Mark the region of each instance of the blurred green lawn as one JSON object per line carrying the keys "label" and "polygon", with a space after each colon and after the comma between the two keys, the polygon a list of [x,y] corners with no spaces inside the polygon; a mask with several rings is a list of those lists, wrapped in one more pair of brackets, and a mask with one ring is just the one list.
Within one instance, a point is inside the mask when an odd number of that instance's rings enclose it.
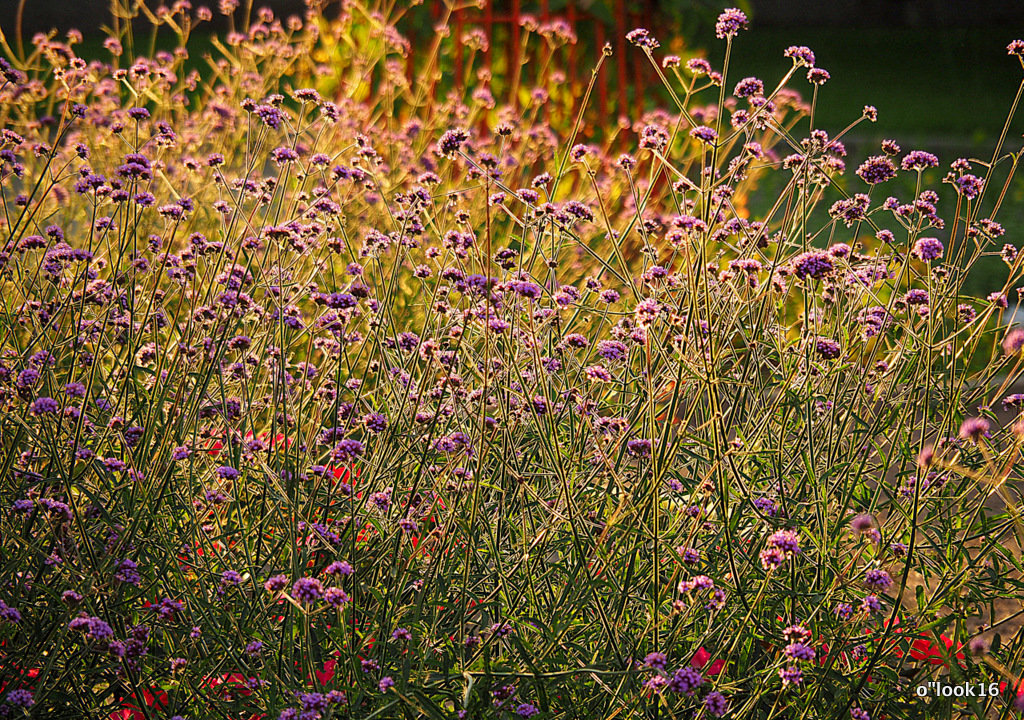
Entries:
{"label": "blurred green lawn", "polygon": [[[816,54],[817,64],[830,72],[832,78],[821,90],[818,117],[822,127],[838,130],[858,115],[866,103],[879,109],[879,121],[859,132],[857,137],[866,139],[888,137],[909,141],[932,139],[955,148],[984,148],[998,136],[1022,75],[1019,62],[1006,54],[1005,46],[1015,37],[1013,28],[758,28],[755,21],[751,30],[740,35],[735,43],[730,75],[734,80],[747,75],[759,76],[767,83],[785,73],[791,62],[781,55],[786,47],[796,44],[809,46]],[[720,43],[713,48],[712,58],[720,61],[724,46]],[[1013,138],[1017,148],[1024,122],[1018,122]]]}
{"label": "blurred green lawn", "polygon": [[[742,77],[754,75],[771,88],[791,66],[781,53],[792,44],[809,46],[816,54],[817,65],[829,71],[831,78],[819,93],[815,125],[835,135],[861,114],[864,105],[874,105],[880,113],[876,124],[863,123],[843,139],[849,151],[847,189],[853,193],[866,187],[851,173],[867,155],[878,152],[881,139],[894,138],[904,150],[925,149],[939,156],[941,167],[926,174],[928,183],[941,194],[940,213],[949,221],[955,198],[948,185],[939,185],[951,161],[961,156],[989,161],[1024,72],[1016,58],[1008,57],[1005,46],[1024,29],[978,27],[956,28],[840,28],[758,27],[755,18],[751,30],[736,38],[729,73],[729,90]],[[967,283],[971,293],[980,297],[1002,286],[1009,271],[997,254],[1000,243],[974,267]],[[1007,229],[1005,240],[1020,246],[1024,225],[1024,175],[1018,174],[997,218]],[[909,176],[877,188],[877,196],[896,195],[906,203],[915,190]],[[1020,151],[1024,119],[1023,106],[1010,128],[1004,148],[1009,151]],[[711,48],[710,59],[720,68],[725,45],[720,43]],[[790,86],[810,96],[810,86],[802,80]],[[990,209],[999,193],[994,187],[986,203]],[[1000,187],[1005,178],[1005,172],[996,174]]]}

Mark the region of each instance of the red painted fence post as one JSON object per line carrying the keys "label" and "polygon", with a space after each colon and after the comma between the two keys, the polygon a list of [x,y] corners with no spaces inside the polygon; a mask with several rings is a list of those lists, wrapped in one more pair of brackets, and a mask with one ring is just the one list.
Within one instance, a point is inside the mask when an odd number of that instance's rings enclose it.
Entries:
{"label": "red painted fence post", "polygon": [[627,103],[626,86],[627,82],[626,65],[626,47],[625,43],[626,25],[625,5],[624,0],[616,0],[616,35],[615,39],[617,59],[616,63],[618,87],[618,115],[627,115]]}
{"label": "red painted fence post", "polygon": [[455,83],[457,88],[461,89],[463,84],[463,47],[462,43],[463,25],[463,19],[461,9],[453,11],[455,23],[454,34],[453,40],[456,48],[455,67]]}
{"label": "red painted fence post", "polygon": [[485,66],[489,73],[492,69],[492,45],[494,37],[494,27],[493,6],[494,0],[486,0],[484,15],[484,20],[485,30],[488,42],[485,54]]}
{"label": "red painted fence post", "polygon": [[[598,107],[599,117],[606,117],[608,110],[608,91],[607,72],[599,74],[597,80],[598,102]],[[598,53],[603,53],[603,49],[606,42],[604,25],[597,21],[595,34]]]}
{"label": "red painted fence post", "polygon": [[[521,0],[513,0],[510,21],[510,40],[507,44],[507,56],[506,79],[513,78],[513,69],[519,61],[520,29],[520,24]],[[511,95],[510,102],[514,110],[518,111],[518,88],[513,85],[509,85]]]}

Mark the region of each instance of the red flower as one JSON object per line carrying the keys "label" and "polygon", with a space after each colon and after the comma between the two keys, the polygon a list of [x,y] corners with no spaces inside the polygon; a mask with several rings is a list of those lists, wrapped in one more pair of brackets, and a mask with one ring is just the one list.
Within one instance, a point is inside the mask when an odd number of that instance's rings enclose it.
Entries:
{"label": "red flower", "polygon": [[[942,664],[948,668],[949,664],[944,657],[952,655],[956,660],[961,661],[965,659],[963,643],[956,646],[955,655],[953,649],[954,641],[944,634],[939,637],[945,648],[945,653],[925,635],[918,636],[913,642],[910,651],[910,658],[917,660],[923,660],[934,665]],[[894,629],[894,634],[902,634],[904,629],[900,626],[900,619],[896,618],[893,623]],[[897,658],[902,658],[905,654],[898,646],[892,649]],[[888,620],[883,625],[888,626]],[[963,667],[962,662],[957,663]]]}
{"label": "red flower", "polygon": [[[34,680],[40,673],[39,668],[31,668],[24,673],[22,681],[15,685],[22,688],[24,680]],[[12,670],[19,670],[16,664],[11,661],[3,655],[0,655],[0,665]],[[0,681],[0,694],[7,688],[7,683]],[[27,685],[26,690],[35,691],[35,687],[33,683],[32,685]],[[6,642],[0,641],[0,646],[3,646]]]}
{"label": "red flower", "polygon": [[[108,720],[145,720],[153,714],[147,715],[138,705],[137,693],[128,698],[122,699],[120,707],[108,716]],[[169,700],[167,694],[159,688],[142,689],[142,700],[147,708],[162,710],[168,708]]]}
{"label": "red flower", "polygon": [[[693,657],[690,662],[691,666],[698,669],[703,669],[711,658],[711,654],[703,647],[700,647]],[[710,676],[720,674],[725,664],[725,660],[720,658],[712,662],[704,674]]]}

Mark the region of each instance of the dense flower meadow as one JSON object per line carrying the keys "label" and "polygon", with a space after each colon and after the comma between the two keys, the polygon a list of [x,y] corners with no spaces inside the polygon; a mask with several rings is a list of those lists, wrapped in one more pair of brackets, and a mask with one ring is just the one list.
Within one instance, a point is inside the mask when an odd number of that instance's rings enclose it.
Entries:
{"label": "dense flower meadow", "polygon": [[[633,30],[630,51],[649,57],[669,102],[620,123],[588,114],[589,88],[567,89],[553,50],[577,40],[566,23],[522,21],[527,60],[545,59],[536,86],[493,93],[490,72],[472,64],[489,40],[477,30],[451,38],[448,6],[431,45],[413,48],[401,33],[402,12],[350,0],[329,20],[314,2],[304,17],[279,18],[223,0],[214,11],[181,1],[145,14],[177,47],[162,52],[122,21],[91,57],[78,34],[40,36],[0,61],[0,717],[93,718],[827,718],[1009,717],[1024,709],[1021,540],[1022,350],[1024,335],[1002,316],[1021,279],[1023,258],[996,219],[1018,158],[1001,147],[1018,126],[1013,110],[991,160],[940,157],[887,140],[861,165],[847,167],[844,133],[877,115],[870,106],[845,129],[816,127],[813,109],[828,98],[828,76],[808,47],[779,48],[793,63],[784,78],[728,77],[728,52],[749,24],[741,10],[725,10],[715,26],[726,64],[663,54],[655,33]],[[977,258],[995,254],[1008,266],[1004,290],[976,299],[961,290]],[[465,91],[444,85],[445,58],[457,41],[468,51]],[[189,52],[213,13],[232,16],[207,58]],[[969,697],[917,692],[934,681],[982,688]],[[615,61],[608,48],[593,57],[596,73]],[[941,206],[937,186],[955,190],[955,204]],[[1024,41],[1012,42],[1008,62],[1024,58]]]}

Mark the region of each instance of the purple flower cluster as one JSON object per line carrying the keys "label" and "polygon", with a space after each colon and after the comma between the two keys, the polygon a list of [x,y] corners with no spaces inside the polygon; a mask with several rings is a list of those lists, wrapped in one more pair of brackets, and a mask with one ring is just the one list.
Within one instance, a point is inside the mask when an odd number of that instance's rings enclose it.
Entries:
{"label": "purple flower cluster", "polygon": [[794,258],[792,262],[792,273],[801,280],[808,279],[822,279],[833,272],[834,266],[831,256],[826,252],[814,250],[803,253]]}
{"label": "purple flower cluster", "polygon": [[963,439],[976,442],[990,435],[991,424],[987,419],[979,417],[972,417],[964,420],[960,427],[959,436]]}
{"label": "purple flower cluster", "polygon": [[841,347],[839,343],[827,338],[818,338],[816,342],[816,351],[819,357],[823,359],[830,360],[837,359],[841,354]]}
{"label": "purple flower cluster", "polygon": [[704,144],[712,145],[716,143],[718,139],[718,133],[714,129],[708,126],[699,126],[691,129],[688,135]]}
{"label": "purple flower cluster", "polygon": [[893,582],[891,577],[885,570],[879,569],[872,569],[867,571],[864,582],[870,588],[874,590],[884,590],[890,587]]}
{"label": "purple flower cluster", "polygon": [[736,8],[727,8],[718,16],[715,27],[716,36],[721,39],[731,38],[737,34],[742,30],[746,29],[748,24],[748,19],[745,13]]}
{"label": "purple flower cluster", "polygon": [[916,258],[925,262],[929,262],[937,259],[941,257],[944,251],[943,245],[937,238],[931,237],[925,237],[917,240],[914,245],[912,253]]}
{"label": "purple flower cluster", "polygon": [[[402,28],[432,16],[428,7],[376,12],[348,2],[329,21],[315,4],[291,18],[221,0],[213,11],[182,0],[153,10],[159,25],[191,29],[219,12],[228,17],[201,69],[192,70],[196,46],[152,50],[111,36],[96,58],[80,56],[78,33],[36,36],[17,62],[0,60],[0,185],[6,239],[0,242],[5,338],[0,344],[1,533],[10,572],[0,585],[5,681],[0,716],[59,714],[63,687],[109,688],[100,699],[81,698],[80,715],[110,715],[153,700],[152,714],[316,718],[391,714],[404,703],[510,717],[593,716],[653,694],[667,715],[742,716],[722,692],[748,682],[778,708],[804,707],[826,673],[837,697],[850,699],[862,669],[847,639],[868,642],[894,585],[889,561],[966,579],[943,553],[911,552],[910,501],[936,536],[985,533],[962,492],[963,472],[996,476],[1013,467],[1024,419],[1002,419],[1024,408],[1024,393],[984,385],[1012,368],[1024,346],[1024,329],[1003,326],[1021,261],[1013,230],[978,212],[987,179],[971,159],[953,160],[944,179],[961,215],[946,234],[934,155],[884,140],[878,153],[854,165],[842,140],[806,122],[830,77],[804,45],[785,49],[797,90],[716,69],[704,58],[654,57],[660,41],[641,27],[618,39],[686,89],[666,108],[637,94],[623,118],[572,107],[574,76],[559,48],[578,39],[565,21],[522,16],[508,62],[490,63],[504,35],[454,27],[445,12],[407,39]],[[971,260],[954,267],[964,245],[992,258],[1012,279],[971,299],[962,291]],[[756,652],[725,652],[752,619],[765,626],[784,614],[782,639]],[[729,46],[749,24],[744,11],[725,9],[714,30]],[[433,680],[457,666],[476,678],[465,696]],[[970,387],[994,406],[972,407],[946,387]],[[463,76],[437,84],[458,43]],[[850,190],[853,176],[870,186],[889,183],[891,197]],[[845,528],[840,502],[872,510]],[[913,446],[891,417],[915,418]],[[202,655],[213,647],[232,662],[214,668]],[[624,668],[643,681],[606,684]],[[854,123],[878,118],[868,105]],[[967,418],[950,438],[950,417]],[[1024,42],[1006,49],[1024,60]]]}
{"label": "purple flower cluster", "polygon": [[895,165],[890,158],[884,155],[871,156],[861,164],[856,172],[859,177],[867,183],[872,185],[886,182],[894,178],[897,173]]}
{"label": "purple flower cluster", "polygon": [[293,585],[291,595],[298,601],[303,604],[312,604],[324,596],[324,589],[321,583],[318,579],[310,577],[305,577],[297,580]]}
{"label": "purple flower cluster", "polygon": [[688,666],[685,666],[676,670],[669,679],[665,687],[671,692],[688,696],[692,696],[696,691],[700,687],[704,684],[704,679],[698,670]]}
{"label": "purple flower cluster", "polygon": [[939,159],[934,155],[924,151],[916,150],[907,154],[901,161],[901,168],[906,171],[921,171],[928,168],[937,167],[939,164]]}
{"label": "purple flower cluster", "polygon": [[768,539],[767,547],[761,551],[759,556],[762,566],[766,571],[779,568],[785,561],[790,559],[800,552],[799,537],[795,531],[787,529],[775,531]]}
{"label": "purple flower cluster", "polygon": [[642,28],[638,28],[626,33],[626,39],[632,44],[646,50],[653,50],[658,48],[659,44],[657,40],[651,36],[648,30]]}
{"label": "purple flower cluster", "polygon": [[462,145],[465,143],[469,136],[465,130],[458,128],[447,130],[438,142],[437,148],[438,154],[443,157],[450,158],[456,157]]}
{"label": "purple flower cluster", "polygon": [[69,624],[68,629],[72,631],[84,633],[87,639],[94,641],[104,641],[113,637],[113,630],[106,622],[97,617],[91,617],[83,614],[72,620]]}

